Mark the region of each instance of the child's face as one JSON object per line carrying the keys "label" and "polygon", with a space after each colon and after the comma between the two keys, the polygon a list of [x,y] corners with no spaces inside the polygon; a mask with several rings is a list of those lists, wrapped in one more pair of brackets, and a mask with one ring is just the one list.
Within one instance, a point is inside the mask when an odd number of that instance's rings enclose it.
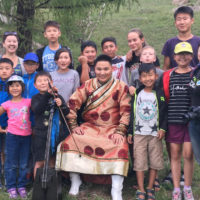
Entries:
{"label": "child's face", "polygon": [[18,47],[18,42],[17,37],[13,35],[9,35],[9,37],[8,35],[3,43],[3,46],[6,50],[6,52],[11,53],[15,53],[17,51]]}
{"label": "child's face", "polygon": [[140,61],[143,63],[152,63],[156,61],[156,58],[154,49],[150,48],[148,48],[143,50],[142,51],[142,52],[140,56]]}
{"label": "child's face", "polygon": [[95,59],[96,59],[97,52],[95,48],[91,46],[86,46],[88,47],[85,47],[82,53],[82,55],[87,57],[88,63],[89,63],[93,64]]}
{"label": "child's face", "polygon": [[13,71],[13,67],[8,63],[0,63],[0,78],[5,81],[6,80],[12,75]]}
{"label": "child's face", "polygon": [[194,56],[190,53],[186,52],[181,52],[183,53],[176,54],[174,55],[174,59],[178,65],[178,67],[184,67],[182,68],[190,66],[190,63],[193,57]]}
{"label": "child's face", "polygon": [[33,61],[28,61],[24,62],[24,67],[28,75],[29,74],[33,74],[35,72],[39,65],[35,62]]}
{"label": "child's face", "polygon": [[11,86],[10,84],[9,87],[9,92],[12,96],[13,97],[17,97],[21,96],[22,92],[22,87],[20,83],[16,81],[17,82],[12,82]]}
{"label": "child's face", "polygon": [[137,51],[142,49],[144,41],[144,38],[141,39],[139,36],[140,35],[136,32],[130,32],[128,35],[128,45],[133,52]]}
{"label": "child's face", "polygon": [[49,78],[48,76],[38,76],[34,84],[34,86],[41,92],[39,93],[44,93],[48,91],[49,87],[49,82],[52,83],[52,82]]}
{"label": "child's face", "polygon": [[116,53],[118,49],[114,42],[108,41],[104,43],[102,49],[102,53],[112,58],[114,58],[116,55]]}
{"label": "child's face", "polygon": [[187,32],[191,30],[191,27],[194,22],[194,19],[192,18],[191,17],[189,14],[184,13],[180,13],[178,14],[177,15],[175,21],[175,25],[179,32],[183,33]]}
{"label": "child's face", "polygon": [[111,64],[107,61],[100,61],[96,63],[95,70],[97,80],[101,83],[106,83],[112,76],[112,68]]}
{"label": "child's face", "polygon": [[198,49],[198,55],[197,53],[199,63],[200,61],[200,45]]}
{"label": "child's face", "polygon": [[59,71],[62,71],[68,69],[68,67],[71,63],[71,59],[68,52],[62,52],[59,56],[58,60],[56,62],[57,66],[58,64]]}
{"label": "child's face", "polygon": [[50,26],[48,27],[47,27],[44,33],[44,37],[50,42],[57,42],[59,37],[61,36],[61,32],[60,31],[57,27]]}
{"label": "child's face", "polygon": [[158,77],[154,70],[153,69],[148,72],[142,72],[140,76],[140,81],[146,88],[150,88],[152,89],[154,85],[156,80],[157,80]]}

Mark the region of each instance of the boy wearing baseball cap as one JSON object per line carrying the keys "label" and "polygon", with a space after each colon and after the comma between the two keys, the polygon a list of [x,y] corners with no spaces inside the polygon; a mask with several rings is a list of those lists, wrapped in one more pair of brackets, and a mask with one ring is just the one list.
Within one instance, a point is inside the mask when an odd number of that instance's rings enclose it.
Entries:
{"label": "boy wearing baseball cap", "polygon": [[193,57],[193,52],[191,44],[187,42],[180,42],[175,46],[174,53],[174,59],[178,65],[177,67],[167,71],[163,75],[163,85],[165,94],[168,104],[168,131],[166,134],[166,141],[169,146],[171,166],[173,181],[174,189],[172,195],[172,200],[181,200],[182,196],[180,188],[181,168],[181,157],[183,154],[184,162],[184,175],[185,179],[183,192],[185,200],[194,200],[191,188],[193,172],[193,164],[194,166],[193,158],[193,154],[192,147],[188,130],[188,124],[184,121],[183,115],[187,113],[190,106],[190,102],[189,85],[191,78],[192,66],[191,68],[190,63]]}
{"label": "boy wearing baseball cap", "polygon": [[31,97],[39,92],[35,87],[34,84],[34,79],[37,72],[35,71],[38,69],[39,65],[39,60],[37,54],[30,52],[31,53],[27,53],[24,58],[24,67],[27,73],[23,77],[25,85],[25,90],[23,96],[26,98],[33,98]]}

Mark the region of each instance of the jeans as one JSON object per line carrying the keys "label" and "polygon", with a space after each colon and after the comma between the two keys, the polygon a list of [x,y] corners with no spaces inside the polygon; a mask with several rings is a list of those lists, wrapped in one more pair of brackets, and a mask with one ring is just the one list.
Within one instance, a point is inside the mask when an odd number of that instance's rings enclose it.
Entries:
{"label": "jeans", "polygon": [[6,156],[5,163],[5,173],[6,187],[7,189],[14,188],[18,188],[25,187],[27,182],[26,176],[27,172],[27,167],[30,153],[31,137],[32,136],[20,136],[9,133],[7,133],[6,137],[5,152]]}
{"label": "jeans", "polygon": [[199,165],[200,165],[200,120],[194,119],[195,120],[191,120],[189,123],[189,131],[190,137],[192,144],[193,151],[196,159]]}
{"label": "jeans", "polygon": [[0,187],[1,185],[2,171],[2,167],[3,167],[1,162],[2,158],[1,160],[2,156],[2,155],[4,152],[5,137],[5,134],[4,133],[0,133]]}

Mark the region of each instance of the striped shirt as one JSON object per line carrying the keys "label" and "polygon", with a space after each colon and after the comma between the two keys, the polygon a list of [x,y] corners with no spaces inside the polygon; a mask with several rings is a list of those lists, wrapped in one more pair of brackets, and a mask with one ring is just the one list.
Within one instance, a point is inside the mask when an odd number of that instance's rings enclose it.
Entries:
{"label": "striped shirt", "polygon": [[168,123],[171,124],[185,124],[183,118],[183,114],[187,113],[190,106],[189,84],[189,83],[191,79],[190,77],[190,73],[192,72],[182,73],[177,73],[174,71],[173,71],[170,77],[169,90],[170,88],[170,97],[168,107]]}

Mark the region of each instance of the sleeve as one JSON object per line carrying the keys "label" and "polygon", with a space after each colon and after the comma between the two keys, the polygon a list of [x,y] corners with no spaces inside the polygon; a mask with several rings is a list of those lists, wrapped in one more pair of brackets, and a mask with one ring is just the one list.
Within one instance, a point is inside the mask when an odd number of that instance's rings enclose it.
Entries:
{"label": "sleeve", "polygon": [[75,91],[79,86],[80,88],[80,79],[78,73],[75,71],[76,72],[74,76],[75,76],[75,84],[74,82],[73,92],[75,92]]}
{"label": "sleeve", "polygon": [[47,92],[43,95],[35,95],[32,97],[31,104],[31,110],[34,112],[32,113],[39,115],[37,114],[41,114],[45,111],[46,107],[47,103],[48,105],[48,100],[53,96]]}
{"label": "sleeve", "polygon": [[170,56],[169,53],[170,53],[169,50],[169,40],[167,41],[166,42],[163,47],[162,51],[162,55],[169,57]]}
{"label": "sleeve", "polygon": [[138,69],[134,69],[136,70],[132,70],[131,75],[130,86],[132,86],[136,87],[137,86],[136,83],[137,75],[136,77],[137,73],[136,73]]}
{"label": "sleeve", "polygon": [[37,48],[36,53],[37,54],[39,61],[39,66],[37,70],[38,71],[42,71],[43,70],[43,66],[42,57],[45,47],[42,48],[38,49]]}
{"label": "sleeve", "polygon": [[81,107],[86,101],[87,97],[87,85],[88,84],[84,83],[73,93],[68,102],[68,104],[70,111],[67,117],[68,119],[70,129],[72,130],[77,127],[78,127],[77,118],[77,113],[78,111]]}
{"label": "sleeve", "polygon": [[116,129],[116,130],[115,134],[116,133],[123,135],[123,136],[126,135],[130,120],[130,101],[131,99],[129,94],[128,93],[128,86],[124,84],[123,83],[123,87],[119,90],[122,92],[120,92],[121,94],[119,98],[119,102],[120,116],[119,124]]}
{"label": "sleeve", "polygon": [[78,71],[79,77],[81,77],[82,70],[82,66],[80,64],[76,69],[77,73]]}
{"label": "sleeve", "polygon": [[62,105],[60,107],[64,115],[65,116],[69,114],[69,109],[65,102],[64,98],[60,95],[57,96],[61,99],[62,103]]}
{"label": "sleeve", "polygon": [[159,129],[161,129],[165,131],[167,131],[168,121],[168,107],[164,93],[163,89],[160,89],[161,93],[161,95],[157,95],[157,98],[160,98],[158,99],[159,105]]}
{"label": "sleeve", "polygon": [[6,112],[8,109],[8,102],[5,102],[1,104],[1,105]]}

